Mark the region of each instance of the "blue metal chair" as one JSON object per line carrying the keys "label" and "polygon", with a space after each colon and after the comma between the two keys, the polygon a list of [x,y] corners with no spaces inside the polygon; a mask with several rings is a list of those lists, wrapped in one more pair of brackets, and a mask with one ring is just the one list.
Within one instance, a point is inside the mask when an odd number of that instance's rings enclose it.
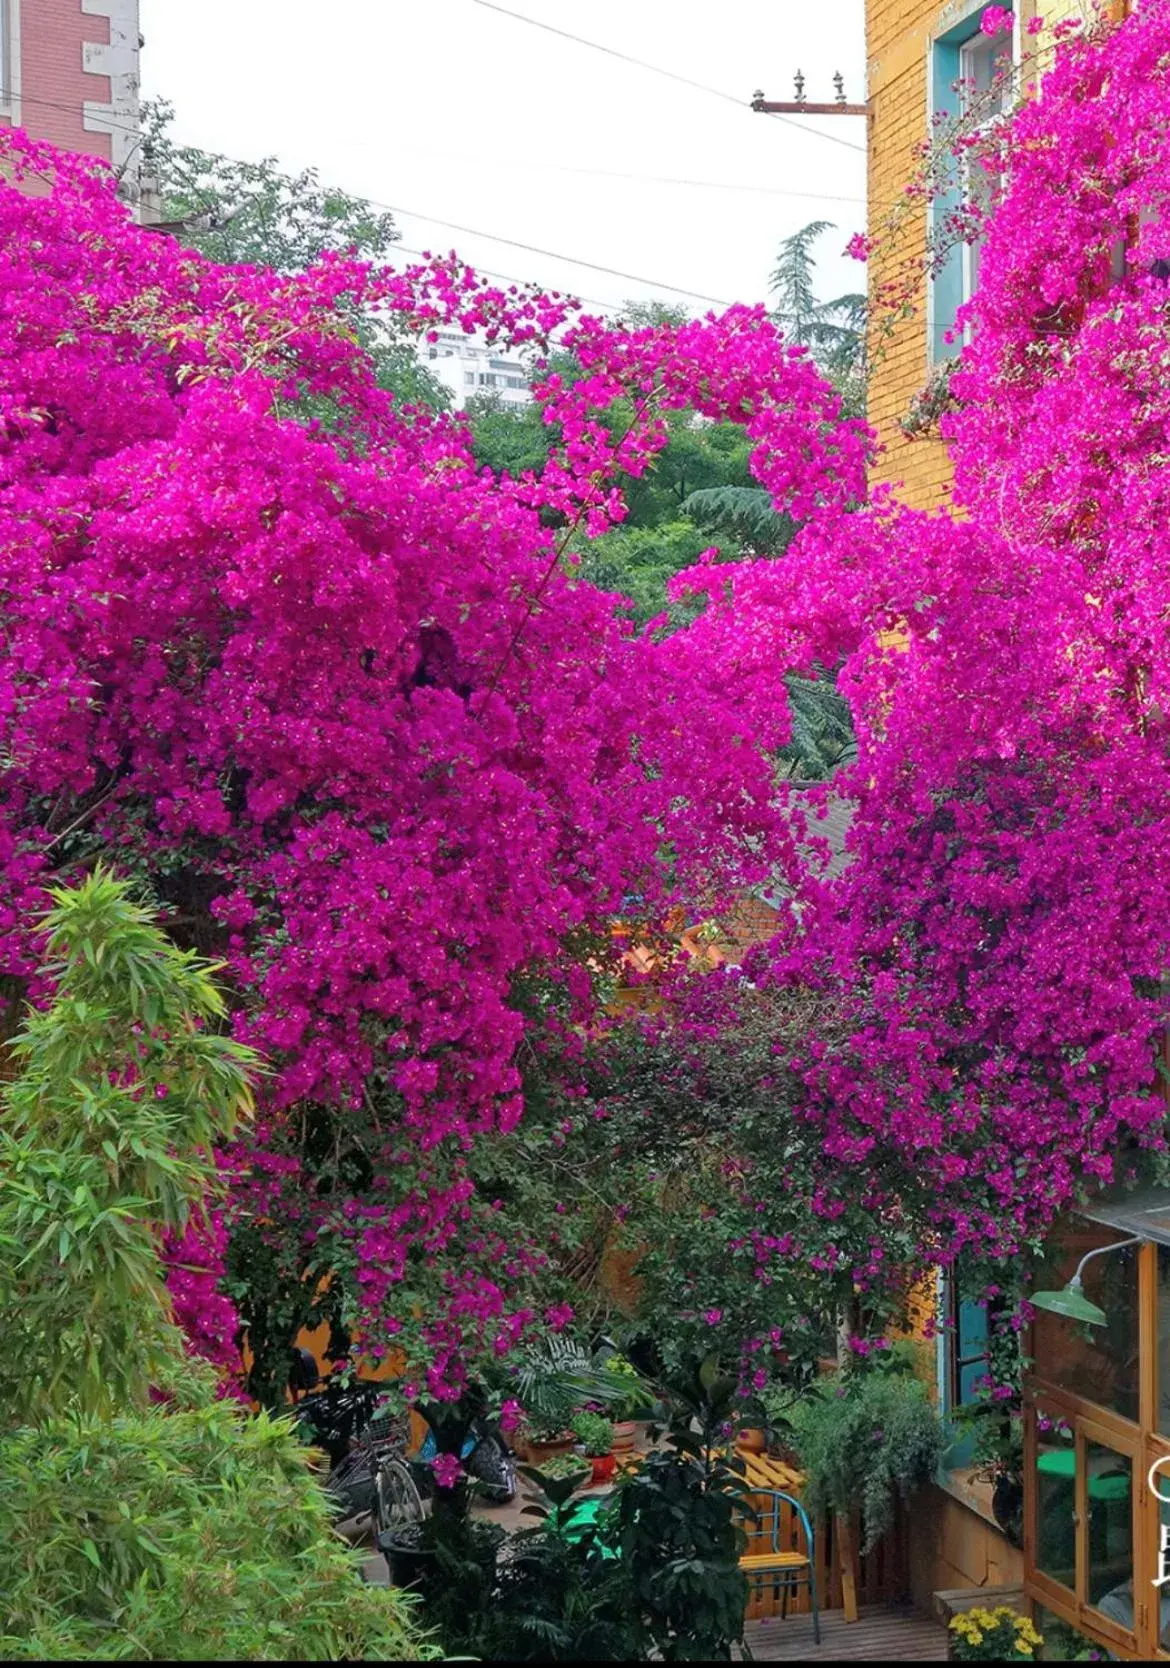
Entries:
{"label": "blue metal chair", "polygon": [[[817,1587],[814,1531],[804,1507],[794,1496],[775,1490],[758,1491],[753,1488],[752,1499],[756,1509],[753,1524],[749,1531],[753,1541],[763,1536],[771,1539],[771,1550],[750,1552],[741,1557],[740,1565],[752,1587],[771,1585],[774,1594],[780,1597],[782,1619],[787,1616],[788,1595],[807,1583],[809,1587],[815,1644],[821,1644]],[[804,1541],[804,1550],[792,1549],[780,1543],[785,1506],[789,1507],[799,1522]]]}

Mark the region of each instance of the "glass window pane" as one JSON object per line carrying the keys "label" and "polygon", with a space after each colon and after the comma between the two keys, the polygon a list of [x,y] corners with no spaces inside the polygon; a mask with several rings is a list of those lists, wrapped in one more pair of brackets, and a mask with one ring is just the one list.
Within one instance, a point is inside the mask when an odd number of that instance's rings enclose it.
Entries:
{"label": "glass window pane", "polygon": [[1086,1446],[1088,1517],[1088,1601],[1127,1630],[1134,1627],[1133,1475],[1130,1459],[1101,1444],[1089,1441]]}
{"label": "glass window pane", "polygon": [[957,1354],[960,1360],[968,1360],[974,1357],[986,1355],[988,1344],[988,1313],[986,1305],[965,1300],[958,1305],[957,1322]]}
{"label": "glass window pane", "polygon": [[1060,1419],[1037,1410],[1037,1450],[1035,1482],[1036,1498],[1036,1563],[1039,1570],[1073,1591],[1075,1586],[1076,1542],[1075,1513],[1075,1445],[1071,1427]]}
{"label": "glass window pane", "polygon": [[[1156,1573],[1159,1583],[1164,1575],[1170,1574],[1170,1499],[1159,1503],[1159,1520],[1160,1546],[1166,1546],[1168,1550],[1164,1556],[1159,1549]],[[1158,1586],[1160,1605],[1159,1625],[1160,1633],[1159,1642],[1162,1650],[1170,1650],[1170,1583]],[[1170,1497],[1170,1463],[1164,1463],[1157,1474],[1158,1491]]]}
{"label": "glass window pane", "polygon": [[961,96],[964,114],[974,115],[977,120],[988,120],[1002,113],[1008,102],[1011,56],[1010,35],[990,37],[979,32],[960,49]]}
{"label": "glass window pane", "polygon": [[[1170,1247],[1158,1244],[1157,1251],[1157,1392],[1155,1428],[1163,1435],[1170,1435]],[[1170,1481],[1162,1490],[1170,1495]]]}
{"label": "glass window pane", "polygon": [[1043,1639],[1043,1644],[1038,1653],[1039,1659],[1043,1661],[1074,1661],[1099,1658],[1102,1652],[1085,1634],[1038,1604],[1034,1611],[1035,1624]]}
{"label": "glass window pane", "polygon": [[[1105,1324],[1086,1324],[1037,1309],[1033,1337],[1036,1375],[1136,1423],[1138,1416],[1139,1367],[1138,1362],[1137,1246],[1129,1245],[1092,1258],[1083,1269],[1084,1295],[1105,1312]],[[1067,1233],[1061,1253],[1050,1261],[1038,1285],[1050,1290],[1064,1285],[1088,1250],[1115,1244],[1118,1231],[1083,1222]]]}

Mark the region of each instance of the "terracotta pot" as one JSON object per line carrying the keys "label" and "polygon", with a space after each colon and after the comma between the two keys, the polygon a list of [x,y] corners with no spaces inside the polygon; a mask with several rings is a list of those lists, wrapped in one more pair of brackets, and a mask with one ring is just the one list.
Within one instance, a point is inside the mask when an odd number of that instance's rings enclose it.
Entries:
{"label": "terracotta pot", "polygon": [[637,1423],[631,1420],[614,1422],[611,1451],[612,1455],[623,1455],[631,1453],[636,1445],[637,1431]]}
{"label": "terracotta pot", "polygon": [[794,1450],[785,1441],[768,1441],[767,1452],[769,1457],[786,1465],[791,1469],[798,1471],[800,1467],[798,1457]]}
{"label": "terracotta pot", "polygon": [[737,1438],[737,1446],[740,1451],[746,1453],[759,1454],[765,1451],[767,1445],[764,1429],[756,1427],[749,1427],[740,1431]]}
{"label": "terracotta pot", "polygon": [[592,1470],[591,1483],[596,1486],[607,1483],[611,1480],[615,1472],[617,1462],[615,1454],[611,1452],[604,1456],[591,1456]]}
{"label": "terracotta pot", "polygon": [[529,1437],[526,1445],[529,1464],[536,1468],[555,1455],[566,1454],[572,1451],[575,1439],[571,1433],[566,1433],[561,1437],[543,1442]]}

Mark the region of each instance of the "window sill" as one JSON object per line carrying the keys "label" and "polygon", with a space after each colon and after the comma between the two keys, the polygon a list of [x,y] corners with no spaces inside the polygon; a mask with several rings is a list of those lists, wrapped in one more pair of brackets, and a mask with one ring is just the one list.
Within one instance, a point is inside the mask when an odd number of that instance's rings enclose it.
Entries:
{"label": "window sill", "polygon": [[985,1521],[999,1534],[1004,1534],[995,1517],[992,1506],[993,1483],[981,1475],[976,1469],[960,1467],[940,1474],[937,1480],[941,1489]]}

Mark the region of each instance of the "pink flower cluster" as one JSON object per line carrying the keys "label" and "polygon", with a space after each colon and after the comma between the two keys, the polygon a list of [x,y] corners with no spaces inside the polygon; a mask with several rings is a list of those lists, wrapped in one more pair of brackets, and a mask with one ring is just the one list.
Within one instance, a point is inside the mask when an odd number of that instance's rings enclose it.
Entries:
{"label": "pink flower cluster", "polygon": [[[567,971],[566,939],[601,932],[633,896],[648,917],[681,900],[719,900],[768,877],[788,838],[769,760],[791,731],[783,685],[714,689],[689,652],[635,632],[618,600],[576,580],[562,562],[556,525],[602,531],[625,513],[615,480],[647,469],[667,439],[664,413],[687,407],[744,425],[759,479],[798,516],[860,497],[871,441],[861,425],[841,421],[836,395],[758,307],[629,331],[586,317],[567,299],[485,284],[452,256],[393,273],[334,255],[303,276],[214,266],[130,222],[108,179],[89,164],[5,133],[5,167],[52,180],[47,197],[0,185],[0,572],[6,647],[0,677],[0,971],[26,975],[39,886],[57,867],[100,853],[150,882],[176,932],[224,955],[237,1031],[273,1061],[249,1177],[238,1176],[231,1212],[314,1239],[327,1230],[354,1248],[358,1297],[384,1336],[411,1248],[436,1256],[468,1213],[467,1180],[448,1162],[443,1181],[402,1184],[437,1146],[449,1154],[520,1118],[518,974]],[[479,471],[458,421],[398,409],[348,324],[354,308],[392,311],[421,333],[445,324],[538,346],[559,329],[585,372],[575,383],[549,373],[536,391],[557,441],[543,474],[514,480]],[[359,1199],[316,1198],[287,1138],[310,1104],[350,1116],[376,1090],[374,1181]],[[433,1334],[433,1395],[457,1394],[464,1337],[506,1350],[531,1317],[507,1298],[507,1262],[499,1279],[453,1279]],[[228,1324],[210,1297],[191,1329],[223,1342]],[[599,419],[619,399],[634,413],[624,431]],[[185,1306],[191,1282],[175,1267],[176,1301]]]}
{"label": "pink flower cluster", "polygon": [[854,803],[849,866],[838,880],[806,879],[803,910],[758,977],[804,981],[834,1000],[834,1039],[810,1037],[800,1062],[832,1175],[871,1177],[889,1206],[899,1192],[927,1200],[940,1251],[967,1243],[1009,1255],[1087,1187],[1128,1172],[1141,1146],[1163,1147],[1166,1109],[1156,1087],[1155,1056],[1169,1014],[1164,982],[1170,947],[1163,899],[1170,884],[1170,568],[1164,531],[1170,517],[1170,399],[1165,344],[1170,292],[1170,4],[1151,0],[1116,30],[1065,36],[1040,98],[1026,102],[998,136],[1005,183],[989,222],[978,295],[966,314],[972,337],[952,382],[960,408],[943,422],[956,468],[955,513],[913,514],[879,493],[859,515],[818,517],[781,561],[721,574],[729,588],[690,635],[751,704],[777,668],[836,664],[859,731],[859,760],[833,784]]}

